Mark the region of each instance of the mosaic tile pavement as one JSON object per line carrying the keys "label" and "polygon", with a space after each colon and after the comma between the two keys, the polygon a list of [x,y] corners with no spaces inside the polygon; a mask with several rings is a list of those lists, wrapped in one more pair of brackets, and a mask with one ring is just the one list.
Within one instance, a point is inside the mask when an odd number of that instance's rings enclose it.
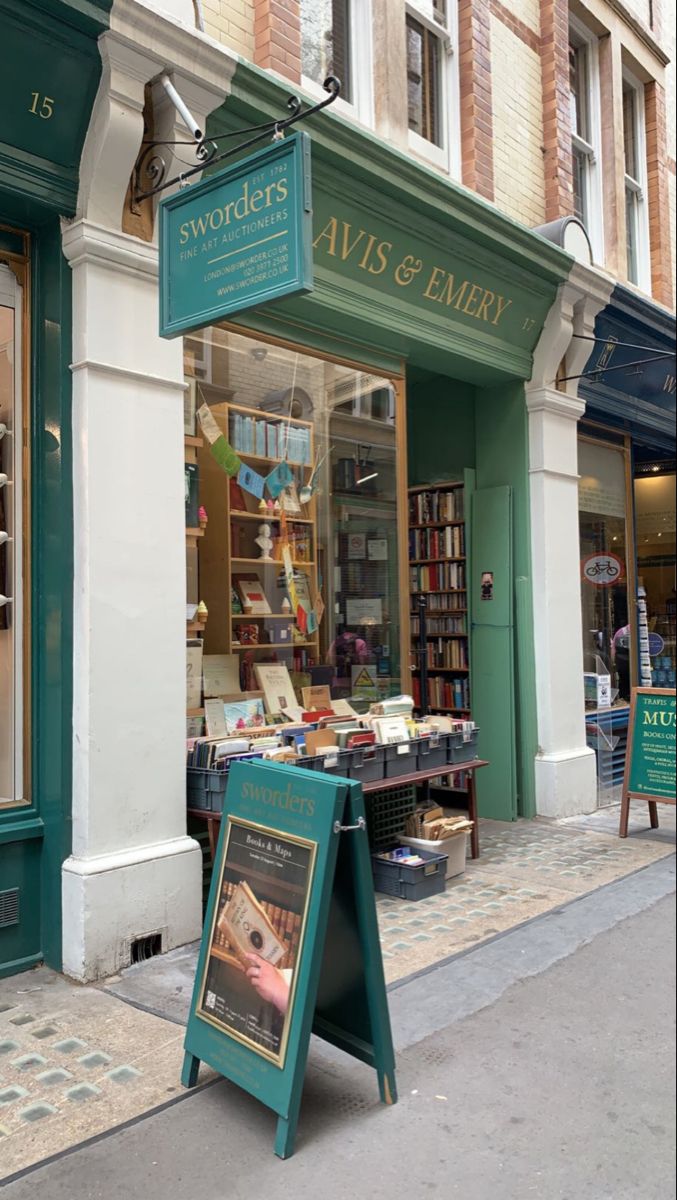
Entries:
{"label": "mosaic tile pavement", "polygon": [[622,841],[615,833],[599,832],[593,826],[578,828],[564,822],[539,819],[512,823],[481,821],[481,859],[467,862],[464,875],[447,881],[445,893],[412,904],[380,895],[376,896],[387,983],[392,982],[431,965],[624,876],[674,852],[674,840],[631,837]]}
{"label": "mosaic tile pavement", "polygon": [[0,981],[0,1179],[156,1107],[180,1093],[183,1031],[179,1026],[148,1014],[92,988],[71,984],[53,972],[43,968]]}

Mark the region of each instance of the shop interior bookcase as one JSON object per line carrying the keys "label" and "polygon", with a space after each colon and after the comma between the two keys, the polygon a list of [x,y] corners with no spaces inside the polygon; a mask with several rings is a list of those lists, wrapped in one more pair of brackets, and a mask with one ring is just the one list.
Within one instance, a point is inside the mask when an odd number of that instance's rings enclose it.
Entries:
{"label": "shop interior bookcase", "polygon": [[[199,591],[209,613],[201,635],[205,654],[239,654],[243,692],[257,691],[252,669],[256,662],[283,662],[288,668],[296,690],[309,681],[307,670],[319,659],[319,631],[301,636],[291,612],[285,612],[282,603],[287,594],[283,581],[284,568],[280,553],[281,513],[261,512],[257,498],[232,483],[213,456],[204,438],[198,438],[199,498],[209,518],[205,529],[199,531]],[[293,473],[297,490],[311,478],[315,453],[312,424],[226,401],[209,405],[213,418],[244,464],[265,478],[282,460],[287,462]],[[248,452],[238,447],[233,436],[235,416],[289,428],[307,430],[310,450],[308,463]],[[318,588],[317,502],[314,496],[306,505],[301,504],[298,512],[285,511],[294,571],[306,576],[309,598],[314,601]],[[233,611],[232,596],[239,596],[238,579],[258,579],[270,607],[270,614]],[[268,523],[274,546],[271,561],[262,560],[256,541],[259,525]],[[241,642],[239,627],[256,626],[258,642]],[[240,495],[237,506],[232,503],[233,492]],[[187,536],[197,535],[195,530],[188,530]]]}
{"label": "shop interior bookcase", "polygon": [[[411,644],[413,689],[416,708],[421,712],[421,659],[427,654],[427,711],[462,718],[470,718],[470,671],[469,667],[467,565],[465,532],[464,483],[453,481],[409,488],[409,548]],[[422,595],[426,601],[426,638],[421,637],[419,600]],[[453,580],[456,586],[448,586],[450,580],[438,578],[446,571],[458,577]],[[449,548],[458,552],[449,554]]]}

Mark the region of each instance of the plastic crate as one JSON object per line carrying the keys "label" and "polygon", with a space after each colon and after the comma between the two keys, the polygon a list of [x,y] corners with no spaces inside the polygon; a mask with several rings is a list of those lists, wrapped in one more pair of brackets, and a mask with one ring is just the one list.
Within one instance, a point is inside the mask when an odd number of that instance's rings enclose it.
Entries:
{"label": "plastic crate", "polygon": [[376,854],[372,854],[372,862],[375,890],[411,901],[421,900],[445,892],[447,855],[435,853],[424,850],[415,851],[424,861],[419,865],[415,866],[381,858]]}
{"label": "plastic crate", "polygon": [[224,770],[188,767],[187,772],[187,806],[192,809],[219,812],[223,811],[223,804],[228,778],[228,772]]}
{"label": "plastic crate", "polygon": [[416,809],[416,787],[410,784],[366,793],[364,798],[367,822],[367,828],[370,847],[374,850],[392,846],[400,834],[404,832],[407,817]]}
{"label": "plastic crate", "polygon": [[464,736],[461,732],[449,734],[448,751],[447,763],[457,764],[469,761],[477,758],[477,753],[479,729],[476,729],[469,735],[468,740],[464,740]]}
{"label": "plastic crate", "polygon": [[446,879],[460,876],[465,872],[467,853],[468,831],[463,831],[439,841],[432,841],[399,835],[399,842],[413,849],[417,852],[428,850],[435,853],[447,855]]}
{"label": "plastic crate", "polygon": [[385,751],[383,745],[370,745],[352,749],[352,759],[349,769],[349,778],[365,783],[377,781],[384,778],[385,772]]}
{"label": "plastic crate", "polygon": [[352,760],[353,751],[337,750],[331,750],[328,754],[308,757],[298,760],[297,765],[303,768],[321,773],[341,776],[349,779],[349,771]]}
{"label": "plastic crate", "polygon": [[413,774],[418,770],[418,758],[415,740],[385,745],[385,778],[393,778],[404,775]]}
{"label": "plastic crate", "polygon": [[443,733],[433,733],[427,736],[423,736],[416,740],[417,757],[418,763],[417,769],[421,771],[446,767],[448,762],[449,746],[449,740],[453,735]]}

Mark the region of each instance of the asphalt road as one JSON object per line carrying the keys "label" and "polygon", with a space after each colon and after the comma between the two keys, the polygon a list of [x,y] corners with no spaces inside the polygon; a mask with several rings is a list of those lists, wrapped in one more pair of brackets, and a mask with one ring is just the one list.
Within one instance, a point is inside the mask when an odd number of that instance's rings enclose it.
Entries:
{"label": "asphalt road", "polygon": [[412,1197],[461,1197],[468,1200],[668,1200],[675,1194],[675,927],[674,859],[598,892],[390,993],[398,1052],[399,1103],[389,1110],[379,1105],[371,1072],[341,1056],[312,1050],[295,1156],[284,1164],[273,1156],[274,1117],[225,1081],[203,1089],[167,1109],[31,1172],[6,1186],[2,1200],[158,1200],[250,1200],[287,1196],[296,1200],[408,1200]]}

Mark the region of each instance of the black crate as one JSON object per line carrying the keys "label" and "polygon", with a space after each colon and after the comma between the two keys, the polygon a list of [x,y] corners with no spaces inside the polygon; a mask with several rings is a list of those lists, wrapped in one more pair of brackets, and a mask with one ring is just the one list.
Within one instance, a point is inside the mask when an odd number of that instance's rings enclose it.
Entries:
{"label": "black crate", "polygon": [[449,735],[449,740],[448,763],[460,764],[477,758],[477,751],[479,730],[475,729],[470,735],[468,740],[464,740],[464,735],[461,733],[453,733]]}
{"label": "black crate", "polygon": [[415,741],[390,744],[385,745],[385,778],[393,778],[404,775],[414,774],[418,769],[418,759]]}
{"label": "black crate", "polygon": [[190,767],[187,770],[187,808],[218,812],[223,811],[223,803],[228,777],[228,771]]}
{"label": "black crate", "polygon": [[397,861],[382,859],[376,854],[372,854],[372,864],[375,890],[381,892],[411,901],[421,900],[445,892],[447,855],[430,852],[421,849],[415,852],[425,861],[417,866],[407,865]]}
{"label": "black crate", "polygon": [[369,841],[370,847],[374,850],[392,846],[400,834],[404,833],[407,817],[416,809],[416,787],[410,784],[369,792],[364,796]]}
{"label": "black crate", "polygon": [[418,771],[425,771],[437,768],[445,768],[448,762],[450,733],[441,733],[433,733],[427,736],[423,736],[416,740]]}
{"label": "black crate", "polygon": [[365,783],[377,781],[384,778],[385,772],[385,754],[384,747],[380,745],[366,745],[361,747],[357,747],[352,750],[352,759],[349,769],[349,778]]}

